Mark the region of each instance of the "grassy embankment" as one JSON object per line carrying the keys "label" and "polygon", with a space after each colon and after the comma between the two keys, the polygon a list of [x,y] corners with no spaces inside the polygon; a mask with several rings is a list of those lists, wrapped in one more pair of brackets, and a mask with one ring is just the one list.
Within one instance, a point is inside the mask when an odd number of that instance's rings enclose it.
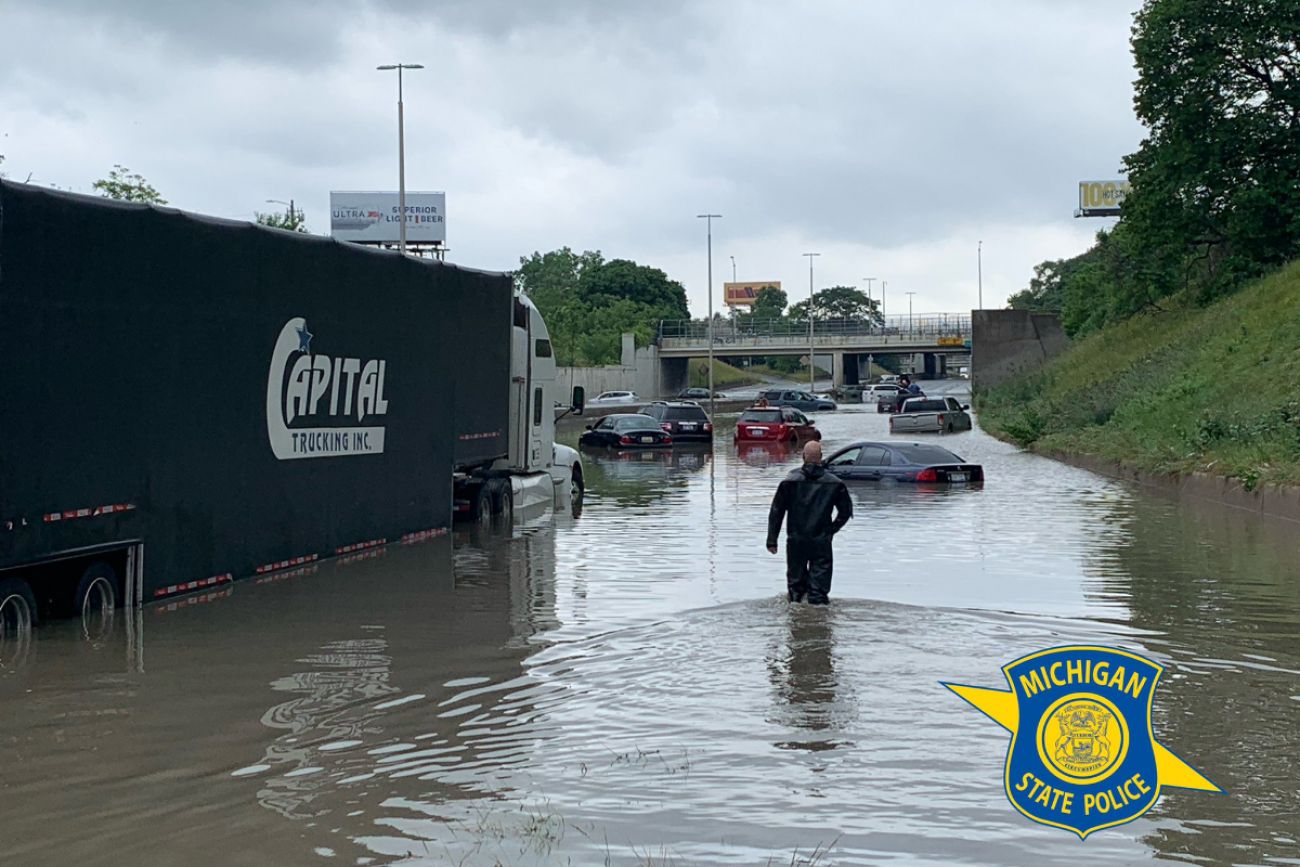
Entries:
{"label": "grassy embankment", "polygon": [[996,435],[1038,451],[1094,456],[1154,473],[1207,473],[1239,479],[1249,491],[1264,483],[1300,484],[1300,264],[1299,260],[1207,308],[1171,300],[1161,310],[1145,313],[1086,337],[1036,375],[1000,386],[980,396],[981,425]]}

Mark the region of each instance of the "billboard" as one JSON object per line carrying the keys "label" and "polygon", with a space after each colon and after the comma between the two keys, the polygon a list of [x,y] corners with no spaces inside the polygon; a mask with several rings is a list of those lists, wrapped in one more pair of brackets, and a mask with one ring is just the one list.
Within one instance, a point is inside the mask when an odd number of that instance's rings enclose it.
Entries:
{"label": "billboard", "polygon": [[724,303],[731,306],[753,306],[761,289],[768,287],[781,288],[781,282],[776,280],[770,281],[744,282],[724,282]]}
{"label": "billboard", "polygon": [[1119,216],[1121,212],[1121,205],[1130,188],[1128,180],[1118,179],[1117,180],[1085,181],[1079,183],[1079,205],[1075,217]]}
{"label": "billboard", "polygon": [[[339,240],[361,243],[399,243],[399,192],[353,191],[330,191],[331,236]],[[446,239],[445,230],[445,192],[418,192],[406,191],[406,234],[408,244],[444,244]]]}

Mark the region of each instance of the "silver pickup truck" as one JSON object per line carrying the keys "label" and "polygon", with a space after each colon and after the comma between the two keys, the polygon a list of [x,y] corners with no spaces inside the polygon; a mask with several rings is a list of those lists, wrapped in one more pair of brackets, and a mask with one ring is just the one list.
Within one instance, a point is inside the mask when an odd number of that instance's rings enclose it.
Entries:
{"label": "silver pickup truck", "polygon": [[958,403],[956,399],[949,397],[923,397],[906,400],[898,413],[891,415],[889,425],[891,433],[937,432],[950,433],[963,430],[970,430],[973,425],[968,411],[970,406]]}

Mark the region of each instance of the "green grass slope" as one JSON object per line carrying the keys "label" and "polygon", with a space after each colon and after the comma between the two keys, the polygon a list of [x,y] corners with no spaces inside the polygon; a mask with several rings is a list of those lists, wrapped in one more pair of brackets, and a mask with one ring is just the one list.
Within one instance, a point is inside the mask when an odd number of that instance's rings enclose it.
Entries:
{"label": "green grass slope", "polygon": [[988,390],[980,399],[981,425],[994,434],[1039,451],[1058,451],[1120,461],[1136,468],[1159,473],[1205,472],[1240,479],[1249,490],[1262,483],[1300,484],[1300,260],[1209,307],[1171,304],[1171,309],[1147,312],[1081,340],[1035,375]]}

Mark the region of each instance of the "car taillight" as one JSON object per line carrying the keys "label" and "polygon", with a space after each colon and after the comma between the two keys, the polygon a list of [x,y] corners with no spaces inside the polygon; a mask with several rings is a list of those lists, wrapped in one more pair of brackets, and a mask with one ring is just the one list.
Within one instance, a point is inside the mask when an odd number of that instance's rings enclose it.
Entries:
{"label": "car taillight", "polygon": [[624,435],[619,439],[620,444],[629,445],[633,443],[633,440],[630,436]]}
{"label": "car taillight", "polygon": [[702,429],[706,432],[713,432],[713,426],[711,422],[705,422]]}
{"label": "car taillight", "polygon": [[938,478],[937,471],[933,468],[928,468],[918,472],[915,480],[919,482],[937,482]]}
{"label": "car taillight", "polygon": [[671,432],[672,428],[671,423],[661,423],[661,428],[666,432]]}
{"label": "car taillight", "polygon": [[673,440],[672,436],[666,434],[661,441],[665,444],[672,444]]}
{"label": "car taillight", "polygon": [[940,426],[944,425],[944,415],[942,414],[938,414],[937,419]]}

